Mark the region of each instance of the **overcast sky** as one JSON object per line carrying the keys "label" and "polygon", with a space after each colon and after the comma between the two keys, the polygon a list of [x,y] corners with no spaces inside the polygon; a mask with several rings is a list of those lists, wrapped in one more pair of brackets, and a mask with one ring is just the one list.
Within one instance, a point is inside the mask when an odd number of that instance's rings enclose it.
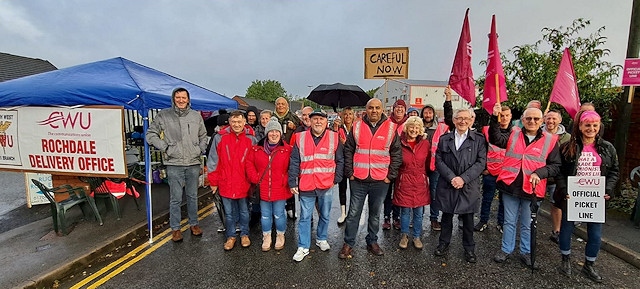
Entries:
{"label": "overcast sky", "polygon": [[383,80],[364,80],[364,48],[385,47],[410,47],[409,79],[447,80],[450,71],[466,8],[470,8],[470,22],[473,50],[474,75],[484,75],[484,68],[478,63],[486,58],[491,15],[496,14],[500,51],[504,52],[517,45],[530,44],[542,38],[541,28],[567,26],[576,18],[591,19],[590,33],[602,26],[606,27],[604,34],[608,39],[605,47],[612,51],[606,60],[622,65],[626,54],[632,0],[605,1],[601,0],[469,1],[450,0],[382,1],[183,1],[78,0],[70,1],[0,0],[0,52],[47,60],[57,67],[62,68],[120,56],[189,81],[230,97],[244,94],[253,80],[279,80],[290,95],[306,97],[317,84],[339,82],[359,85],[366,90],[381,86]]}

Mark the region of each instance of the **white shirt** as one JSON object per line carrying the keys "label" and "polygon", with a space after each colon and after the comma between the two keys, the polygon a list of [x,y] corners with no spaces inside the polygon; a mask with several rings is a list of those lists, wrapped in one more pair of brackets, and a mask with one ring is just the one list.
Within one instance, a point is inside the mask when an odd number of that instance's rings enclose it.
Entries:
{"label": "white shirt", "polygon": [[465,133],[461,134],[459,134],[457,128],[455,131],[454,129],[455,143],[456,150],[458,150],[462,144],[466,139],[468,136],[469,130],[465,131]]}

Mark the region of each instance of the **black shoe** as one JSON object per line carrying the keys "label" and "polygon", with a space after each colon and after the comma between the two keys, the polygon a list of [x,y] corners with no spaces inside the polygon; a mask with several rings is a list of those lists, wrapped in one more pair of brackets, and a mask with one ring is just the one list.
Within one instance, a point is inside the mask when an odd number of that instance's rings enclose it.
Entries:
{"label": "black shoe", "polygon": [[465,251],[464,255],[467,262],[471,263],[475,263],[477,262],[477,258],[475,252],[470,250],[465,250]]}
{"label": "black shoe", "polygon": [[549,239],[553,242],[557,244],[559,243],[559,232],[557,231],[552,231],[550,236]]}
{"label": "black shoe", "polygon": [[497,254],[494,257],[494,261],[498,263],[502,263],[506,261],[510,256],[510,254],[503,252],[505,251],[499,250]]}
{"label": "black shoe", "polygon": [[486,222],[481,221],[474,226],[474,231],[478,231],[481,232],[488,228],[488,226]]}
{"label": "black shoe", "polygon": [[562,255],[562,261],[560,267],[558,268],[559,272],[568,277],[572,276],[571,275],[570,255]]}
{"label": "black shoe", "polygon": [[603,280],[601,276],[595,271],[594,266],[593,268],[594,262],[592,261],[586,261],[585,259],[585,262],[582,268],[581,272],[587,276],[590,279],[600,284]]}
{"label": "black shoe", "polygon": [[447,253],[448,249],[448,245],[440,244],[439,244],[434,252],[434,255],[437,256],[443,256]]}
{"label": "black shoe", "polygon": [[539,262],[534,263],[532,268],[531,257],[531,256],[528,252],[527,254],[521,254],[520,257],[522,264],[531,269],[537,270],[540,269],[539,264]]}

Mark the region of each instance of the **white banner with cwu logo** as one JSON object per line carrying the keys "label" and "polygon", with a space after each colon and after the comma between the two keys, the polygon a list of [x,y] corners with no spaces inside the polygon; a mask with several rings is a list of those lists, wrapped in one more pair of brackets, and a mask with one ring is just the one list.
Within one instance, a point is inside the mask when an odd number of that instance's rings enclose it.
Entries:
{"label": "white banner with cwu logo", "polygon": [[126,176],[126,167],[124,156],[123,109],[115,107],[66,108],[54,107],[21,107],[16,109],[0,111],[0,169],[6,169],[33,172],[42,172],[55,174],[62,173],[86,175],[103,175]]}
{"label": "white banner with cwu logo", "polygon": [[569,176],[567,183],[567,191],[569,195],[567,202],[567,220],[571,221],[605,223],[605,177],[601,176]]}

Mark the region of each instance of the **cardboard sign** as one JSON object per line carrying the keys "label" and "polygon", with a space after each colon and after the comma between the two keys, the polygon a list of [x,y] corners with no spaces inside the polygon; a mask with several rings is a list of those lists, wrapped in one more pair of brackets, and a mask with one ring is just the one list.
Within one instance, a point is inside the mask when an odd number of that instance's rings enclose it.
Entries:
{"label": "cardboard sign", "polygon": [[390,78],[407,79],[408,77],[409,53],[409,47],[392,47],[390,48],[365,48],[364,52],[365,72],[364,79],[386,79]]}
{"label": "cardboard sign", "polygon": [[601,176],[570,176],[567,181],[568,185],[567,189],[569,196],[567,203],[567,220],[572,221],[600,223],[605,223],[605,177]]}

